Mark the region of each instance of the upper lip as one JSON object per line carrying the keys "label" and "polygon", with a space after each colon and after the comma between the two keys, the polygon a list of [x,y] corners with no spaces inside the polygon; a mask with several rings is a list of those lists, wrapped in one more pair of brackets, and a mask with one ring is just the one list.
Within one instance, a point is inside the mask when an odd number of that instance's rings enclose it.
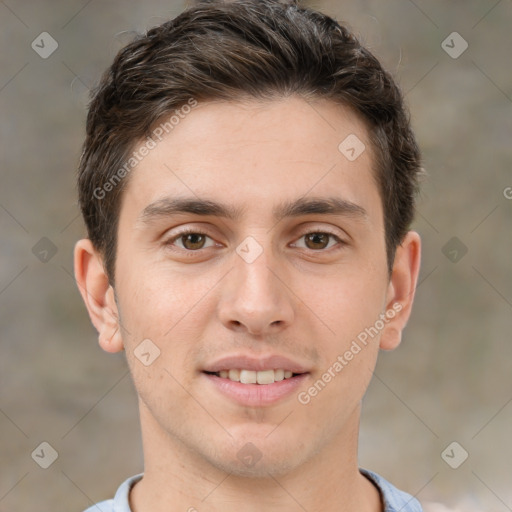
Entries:
{"label": "upper lip", "polygon": [[259,357],[246,355],[233,355],[226,356],[206,365],[202,370],[208,372],[218,372],[222,370],[237,369],[243,369],[255,371],[261,371],[273,369],[280,369],[292,371],[294,373],[305,373],[310,371],[305,366],[284,356],[276,355],[271,355],[263,357]]}

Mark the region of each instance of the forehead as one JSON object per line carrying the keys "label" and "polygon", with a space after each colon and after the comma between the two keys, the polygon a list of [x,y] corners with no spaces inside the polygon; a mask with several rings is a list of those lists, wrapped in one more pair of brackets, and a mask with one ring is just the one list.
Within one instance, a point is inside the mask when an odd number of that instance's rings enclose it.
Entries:
{"label": "forehead", "polygon": [[362,120],[348,108],[324,100],[311,102],[297,96],[272,101],[218,102],[200,103],[186,115],[182,116],[131,171],[123,203],[134,215],[136,210],[139,215],[148,205],[166,197],[176,196],[216,197],[221,202],[245,212],[253,210],[275,210],[275,204],[309,195],[317,197],[339,195],[345,200],[360,205],[371,214],[380,201],[372,167],[373,161],[366,128]]}

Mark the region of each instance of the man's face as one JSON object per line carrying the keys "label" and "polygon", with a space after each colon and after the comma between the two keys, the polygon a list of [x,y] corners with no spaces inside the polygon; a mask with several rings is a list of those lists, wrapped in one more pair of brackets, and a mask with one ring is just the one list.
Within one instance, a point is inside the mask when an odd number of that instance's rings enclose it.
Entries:
{"label": "man's face", "polygon": [[[348,110],[328,102],[310,103],[294,97],[273,102],[219,103],[200,104],[135,167],[125,190],[120,214],[116,268],[116,294],[127,360],[139,395],[143,427],[145,422],[217,467],[235,474],[267,475],[292,470],[356,429],[361,399],[371,378],[378,350],[380,331],[348,359],[344,356],[360,333],[373,326],[390,306],[382,205],[372,170],[372,156],[365,125]],[[238,384],[221,375],[208,375],[205,370],[251,370],[251,361],[215,363],[226,357],[245,357],[265,369],[293,369],[304,374],[271,384]],[[180,198],[218,203],[239,215],[235,218],[170,211],[165,202]],[[335,213],[300,212],[276,218],[273,214],[293,202],[340,200],[342,207]],[[350,147],[342,152],[337,147],[350,135],[355,135],[367,148],[352,162]],[[264,363],[264,357],[280,356],[290,361]],[[262,456],[256,465],[248,464],[245,455]],[[316,394],[307,392],[320,379]],[[186,228],[197,235],[179,235]],[[331,379],[321,377],[331,368]],[[242,372],[250,381],[254,374]],[[283,378],[279,370],[272,378]],[[272,377],[267,371],[260,378]]]}

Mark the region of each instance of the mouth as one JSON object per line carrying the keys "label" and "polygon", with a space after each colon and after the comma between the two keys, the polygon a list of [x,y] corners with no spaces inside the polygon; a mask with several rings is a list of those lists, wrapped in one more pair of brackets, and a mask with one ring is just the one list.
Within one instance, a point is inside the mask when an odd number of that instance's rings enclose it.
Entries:
{"label": "mouth", "polygon": [[268,385],[287,380],[304,374],[308,372],[299,373],[295,373],[290,370],[280,369],[271,369],[258,371],[243,369],[226,369],[215,372],[210,372],[206,371],[203,373],[243,384],[247,384]]}
{"label": "mouth", "polygon": [[205,379],[205,384],[214,391],[230,401],[246,407],[261,407],[274,405],[282,400],[291,398],[305,383],[311,372],[312,368],[283,355],[275,354],[260,355],[250,354],[232,354],[215,361],[210,362],[200,370]]}
{"label": "mouth", "polygon": [[226,399],[241,406],[261,408],[275,405],[286,399],[290,400],[299,393],[300,389],[305,385],[310,374],[309,372],[297,373],[282,369],[257,371],[240,369],[229,369],[216,372],[203,370],[202,374],[205,378],[206,384]]}

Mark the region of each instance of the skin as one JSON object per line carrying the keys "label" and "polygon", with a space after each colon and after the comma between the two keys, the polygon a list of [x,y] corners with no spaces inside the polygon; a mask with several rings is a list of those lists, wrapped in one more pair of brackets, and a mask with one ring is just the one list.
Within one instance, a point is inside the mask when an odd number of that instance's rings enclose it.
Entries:
{"label": "skin", "polygon": [[[101,256],[86,238],[75,246],[75,274],[102,348],[109,353],[124,350],[139,398],[146,476],[131,490],[130,503],[135,512],[174,510],[231,511],[379,511],[383,509],[377,489],[358,471],[357,450],[361,401],[374,369],[379,349],[389,350],[397,347],[410,314],[420,263],[420,237],[411,230],[396,251],[391,279],[387,271],[382,204],[372,169],[372,155],[364,123],[348,109],[323,100],[309,103],[296,96],[269,101],[201,103],[134,168],[124,193],[119,222],[115,293],[105,274]],[[384,327],[306,406],[294,394],[268,407],[243,407],[220,394],[200,372],[206,363],[227,354],[284,355],[307,366],[311,371],[299,391],[307,390],[348,349],[356,336],[399,302],[401,309]],[[206,198],[245,209],[238,221],[212,216],[183,214],[140,220],[145,207],[161,198],[180,196]],[[338,197],[364,208],[366,215],[308,214],[276,222],[271,213],[274,205],[302,198]],[[356,134],[367,148],[355,161],[349,161],[337,148],[349,134]],[[135,357],[135,348],[148,337],[160,349],[160,356],[148,367]],[[236,253],[237,246],[250,235],[264,251],[250,264]],[[257,447],[262,458],[250,468],[236,454],[249,441]],[[209,237],[192,243],[175,235],[186,226]],[[333,232],[344,244],[331,237],[311,242],[305,234]]]}

